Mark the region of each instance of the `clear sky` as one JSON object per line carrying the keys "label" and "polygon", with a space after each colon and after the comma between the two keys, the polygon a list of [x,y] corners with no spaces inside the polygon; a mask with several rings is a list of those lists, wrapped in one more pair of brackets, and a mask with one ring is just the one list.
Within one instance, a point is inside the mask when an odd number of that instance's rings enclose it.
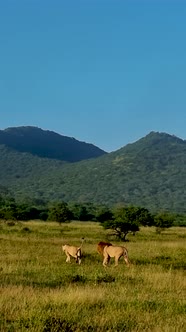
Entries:
{"label": "clear sky", "polygon": [[28,125],[54,131],[60,134],[93,144],[109,152],[114,151],[145,136],[151,131],[167,132],[186,140],[186,1],[176,0],[53,0],[0,0],[0,129],[17,126]]}

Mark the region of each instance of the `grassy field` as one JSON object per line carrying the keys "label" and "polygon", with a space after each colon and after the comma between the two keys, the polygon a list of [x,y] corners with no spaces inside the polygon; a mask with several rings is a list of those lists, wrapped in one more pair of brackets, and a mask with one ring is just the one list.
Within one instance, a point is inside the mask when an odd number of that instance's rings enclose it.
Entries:
{"label": "grassy field", "polygon": [[[108,233],[98,223],[88,222],[74,222],[60,226],[56,223],[34,222],[18,223],[13,226],[0,222],[0,331],[33,331],[38,332],[61,331],[76,332],[90,331],[102,332],[111,331],[168,331],[186,331],[186,228],[172,228],[158,235],[154,228],[143,228],[134,236],[128,236],[129,241],[124,245],[128,248],[131,265],[129,269],[121,258],[117,268],[112,260],[107,268],[102,267],[102,258],[96,253],[96,244],[102,240],[108,240],[116,244],[123,244],[108,237]],[[74,245],[80,245],[82,236],[86,239],[83,245],[83,256],[81,265],[76,264],[74,260],[69,264],[65,262],[66,258],[61,249],[61,244],[68,243]]]}

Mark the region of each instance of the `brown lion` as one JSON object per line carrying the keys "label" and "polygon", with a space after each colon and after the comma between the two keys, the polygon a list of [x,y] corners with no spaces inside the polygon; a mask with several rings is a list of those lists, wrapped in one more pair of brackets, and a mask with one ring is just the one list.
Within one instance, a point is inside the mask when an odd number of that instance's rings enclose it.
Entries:
{"label": "brown lion", "polygon": [[97,246],[97,252],[101,255],[103,256],[103,251],[105,246],[112,246],[112,244],[108,242],[104,242],[102,241],[98,243]]}
{"label": "brown lion", "polygon": [[114,257],[115,259],[115,266],[119,265],[118,264],[119,259],[123,256],[124,258],[125,263],[126,261],[127,266],[129,266],[129,262],[128,253],[127,249],[123,246],[116,246],[110,245],[112,246],[105,246],[103,250],[103,255],[104,259],[103,262],[103,266],[107,266],[108,263],[111,257]]}

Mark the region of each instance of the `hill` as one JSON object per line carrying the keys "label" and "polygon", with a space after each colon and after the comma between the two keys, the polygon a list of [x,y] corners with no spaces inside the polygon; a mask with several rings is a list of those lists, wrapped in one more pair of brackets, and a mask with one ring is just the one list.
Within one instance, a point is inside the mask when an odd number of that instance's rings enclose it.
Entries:
{"label": "hill", "polygon": [[74,138],[69,137],[58,134],[52,131],[47,130],[43,130],[39,128],[30,126],[24,126],[22,127],[16,127],[8,128],[4,130],[0,130],[0,145],[5,145],[5,146],[18,152],[26,152],[38,156],[42,158],[47,158],[61,160],[69,162],[75,162],[80,161],[86,159],[95,158],[107,153],[92,144],[78,141]]}
{"label": "hill", "polygon": [[45,201],[60,200],[64,200],[68,202],[88,202],[111,205],[118,204],[132,204],[146,207],[152,211],[163,210],[168,210],[174,212],[186,213],[186,145],[186,141],[174,136],[165,133],[151,132],[147,136],[112,153],[105,154],[100,157],[73,163],[69,163],[57,160],[45,159],[26,153],[11,150],[8,146],[0,146],[1,157],[0,162],[0,184],[10,190],[14,194],[16,198],[22,200],[27,197]]}

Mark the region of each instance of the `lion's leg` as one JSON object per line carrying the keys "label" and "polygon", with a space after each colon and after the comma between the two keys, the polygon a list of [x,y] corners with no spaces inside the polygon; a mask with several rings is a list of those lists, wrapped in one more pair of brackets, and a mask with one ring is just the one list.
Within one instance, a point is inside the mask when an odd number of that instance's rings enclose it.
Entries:
{"label": "lion's leg", "polygon": [[76,263],[81,264],[81,257],[77,255],[75,256],[76,260]]}
{"label": "lion's leg", "polygon": [[129,266],[130,265],[128,256],[128,252],[126,250],[123,255],[124,259],[124,261],[125,261],[127,266]]}
{"label": "lion's leg", "polygon": [[76,263],[78,263],[78,256],[76,255],[74,256]]}
{"label": "lion's leg", "polygon": [[70,262],[70,256],[67,252],[66,254],[67,258],[66,257],[66,262]]}
{"label": "lion's leg", "polygon": [[127,266],[129,266],[129,262],[128,257],[124,256],[124,261],[125,261]]}
{"label": "lion's leg", "polygon": [[103,266],[107,266],[108,263],[110,259],[109,255],[106,253],[104,253],[104,255]]}
{"label": "lion's leg", "polygon": [[80,248],[77,252],[76,257],[76,263],[81,264],[81,252]]}
{"label": "lion's leg", "polygon": [[115,256],[115,266],[118,266],[118,261],[120,257],[121,256]]}

